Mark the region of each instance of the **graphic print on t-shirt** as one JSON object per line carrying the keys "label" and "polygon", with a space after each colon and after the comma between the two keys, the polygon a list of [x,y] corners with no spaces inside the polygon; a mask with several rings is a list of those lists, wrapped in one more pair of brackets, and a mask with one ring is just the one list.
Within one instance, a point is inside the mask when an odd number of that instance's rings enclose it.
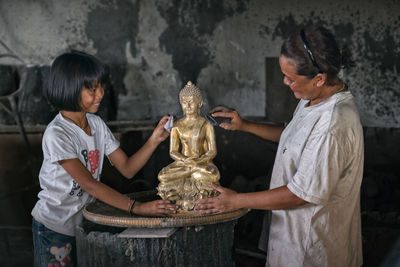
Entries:
{"label": "graphic print on t-shirt", "polygon": [[90,170],[92,175],[94,175],[99,165],[99,150],[95,149],[97,150],[93,150],[89,151],[89,161],[91,169]]}
{"label": "graphic print on t-shirt", "polygon": [[76,190],[78,190],[78,193],[76,194],[78,197],[82,196],[83,192],[82,193],[82,189],[79,184],[75,181],[73,181],[73,185],[71,190],[69,194],[72,196],[74,195]]}
{"label": "graphic print on t-shirt", "polygon": [[82,156],[83,155],[85,161],[85,165],[86,169],[88,167],[88,163],[90,163],[90,171],[92,175],[94,175],[99,165],[99,150],[92,150],[88,152],[85,148],[81,152]]}
{"label": "graphic print on t-shirt", "polygon": [[85,162],[85,167],[87,168],[88,157],[88,153],[86,149],[83,149],[81,152],[82,156],[83,155]]}
{"label": "graphic print on t-shirt", "polygon": [[[84,157],[85,165],[86,169],[88,166],[88,162],[90,165],[90,171],[92,175],[94,175],[99,165],[99,150],[92,150],[88,152],[85,148],[81,152],[82,156]],[[69,194],[72,196],[76,193],[74,192],[77,191],[76,196],[80,196],[79,197],[83,195],[82,189],[79,184],[74,181],[73,180],[73,184],[71,190]]]}

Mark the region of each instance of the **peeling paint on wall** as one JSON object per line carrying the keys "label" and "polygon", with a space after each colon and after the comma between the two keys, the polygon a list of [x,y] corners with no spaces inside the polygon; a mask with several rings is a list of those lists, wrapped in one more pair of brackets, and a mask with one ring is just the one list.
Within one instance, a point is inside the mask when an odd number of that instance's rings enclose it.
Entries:
{"label": "peeling paint on wall", "polygon": [[[157,8],[161,15],[166,21],[168,26],[160,37],[160,44],[167,53],[172,54],[173,67],[178,71],[183,85],[190,80],[195,83],[201,70],[209,64],[212,59],[212,54],[208,47],[208,40],[212,34],[217,24],[223,20],[228,16],[232,16],[234,12],[231,8],[225,9],[223,1],[191,1],[176,0],[158,4]],[[243,13],[243,8],[239,10]]]}
{"label": "peeling paint on wall", "polygon": [[97,52],[97,56],[106,63],[111,62],[114,64],[126,64],[125,55],[126,43],[129,42],[131,44],[129,48],[132,55],[136,56],[136,49],[135,44],[139,26],[139,6],[138,2],[134,2],[127,0],[120,0],[122,1],[117,1],[115,5],[101,5],[89,11],[88,16],[88,20],[86,24],[85,30],[87,37],[93,41],[93,45]]}

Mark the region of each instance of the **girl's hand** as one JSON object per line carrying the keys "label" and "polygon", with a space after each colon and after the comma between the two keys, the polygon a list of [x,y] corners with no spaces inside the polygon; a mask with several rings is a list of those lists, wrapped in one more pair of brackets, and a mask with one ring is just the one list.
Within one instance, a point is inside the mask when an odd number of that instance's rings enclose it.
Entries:
{"label": "girl's hand", "polygon": [[177,204],[172,204],[171,201],[167,200],[154,200],[156,201],[144,202],[136,202],[134,207],[133,209],[133,213],[143,216],[164,217],[170,214],[174,214],[178,208]]}
{"label": "girl's hand", "polygon": [[231,119],[230,123],[221,123],[219,126],[227,130],[242,130],[244,126],[243,120],[240,116],[238,112],[234,109],[223,106],[216,106],[209,111],[209,114],[213,117],[222,117]]}
{"label": "girl's hand", "polygon": [[235,202],[235,197],[237,194],[236,192],[230,189],[214,184],[211,185],[221,194],[215,197],[202,199],[198,200],[196,205],[195,210],[199,210],[201,214],[210,214],[224,212],[232,211],[237,209],[237,206]]}
{"label": "girl's hand", "polygon": [[169,135],[169,132],[165,130],[164,126],[168,120],[169,118],[168,114],[167,116],[166,114],[158,123],[153,132],[151,137],[157,145],[158,144],[165,140]]}

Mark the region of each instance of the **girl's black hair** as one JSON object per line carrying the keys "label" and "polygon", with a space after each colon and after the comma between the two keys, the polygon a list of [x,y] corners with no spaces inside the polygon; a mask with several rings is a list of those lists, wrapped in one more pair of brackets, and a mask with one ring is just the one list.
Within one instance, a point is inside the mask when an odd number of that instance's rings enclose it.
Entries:
{"label": "girl's black hair", "polygon": [[81,110],[80,104],[81,100],[81,92],[83,88],[90,89],[97,85],[97,83],[103,84],[105,76],[105,67],[98,59],[93,56],[83,52],[73,50],[73,51],[62,54],[54,60],[51,66],[48,82],[45,94],[50,103],[58,110],[72,111],[75,112]]}
{"label": "girl's black hair", "polygon": [[311,79],[319,73],[325,73],[327,76],[327,84],[332,86],[341,68],[346,68],[354,66],[354,62],[351,60],[351,56],[349,52],[339,50],[337,43],[333,35],[324,27],[317,25],[311,25],[298,32],[296,32],[290,35],[283,43],[281,49],[281,55],[282,55],[294,61],[297,68],[297,74],[305,76],[309,79]]}

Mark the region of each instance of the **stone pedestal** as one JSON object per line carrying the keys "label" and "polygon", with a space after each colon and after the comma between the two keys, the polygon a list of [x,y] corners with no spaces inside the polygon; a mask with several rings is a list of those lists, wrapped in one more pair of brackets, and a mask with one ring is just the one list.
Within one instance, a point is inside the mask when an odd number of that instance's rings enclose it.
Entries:
{"label": "stone pedestal", "polygon": [[[232,220],[227,222],[198,226],[193,226],[173,228],[163,228],[157,229],[139,228],[135,228],[133,232],[138,231],[144,233],[137,235],[140,237],[126,235],[122,233],[126,228],[113,227],[100,225],[87,221],[77,228],[77,235],[76,235],[78,258],[78,266],[109,266],[116,267],[121,266],[150,267],[174,267],[178,266],[187,267],[206,267],[234,266],[232,257],[233,241],[233,231],[237,220]],[[146,233],[150,230],[154,233],[149,235]]]}
{"label": "stone pedestal", "polygon": [[[152,267],[198,267],[205,266],[209,267],[234,266],[232,257],[234,230],[237,219],[246,214],[248,210],[240,210],[210,215],[201,215],[195,212],[182,214],[177,217],[143,217],[135,215],[130,215],[126,212],[114,208],[99,201],[96,201],[87,205],[83,211],[84,221],[76,230],[77,253],[79,266],[85,266],[102,267],[106,266],[115,267],[123,266]],[[136,193],[129,196],[141,201],[148,201],[153,200],[158,197],[154,191]]]}

